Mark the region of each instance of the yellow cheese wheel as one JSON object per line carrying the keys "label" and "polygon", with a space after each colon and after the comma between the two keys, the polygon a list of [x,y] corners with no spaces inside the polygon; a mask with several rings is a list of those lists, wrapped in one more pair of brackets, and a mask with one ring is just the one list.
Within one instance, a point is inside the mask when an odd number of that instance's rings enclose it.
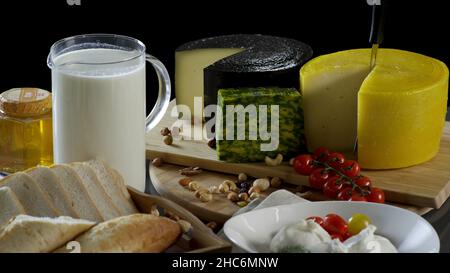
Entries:
{"label": "yellow cheese wheel", "polygon": [[321,56],[304,65],[300,73],[301,90],[304,96],[305,131],[309,149],[312,150],[320,146],[325,146],[333,150],[351,153],[357,135],[358,140],[358,160],[364,169],[388,169],[406,167],[422,163],[434,157],[438,151],[441,136],[445,121],[447,102],[449,72],[445,64],[437,60],[420,54],[394,49],[380,49],[377,58],[377,64],[373,70],[369,70],[370,49],[355,49]]}

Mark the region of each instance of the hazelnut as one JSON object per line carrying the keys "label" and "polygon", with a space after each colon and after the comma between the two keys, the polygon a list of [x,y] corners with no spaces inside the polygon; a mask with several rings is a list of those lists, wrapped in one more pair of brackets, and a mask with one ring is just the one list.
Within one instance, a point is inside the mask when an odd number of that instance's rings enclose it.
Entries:
{"label": "hazelnut", "polygon": [[277,188],[281,186],[282,182],[282,180],[278,177],[273,177],[270,181],[270,186],[274,188]]}
{"label": "hazelnut", "polygon": [[158,157],[156,159],[155,157],[152,161],[152,165],[156,167],[158,167],[162,166],[163,162],[163,159]]}
{"label": "hazelnut", "polygon": [[240,193],[238,196],[239,200],[242,201],[246,201],[250,198],[249,197],[248,193]]}
{"label": "hazelnut", "polygon": [[213,195],[208,192],[203,192],[201,193],[199,198],[201,202],[206,202],[204,203],[212,201],[213,197]]}
{"label": "hazelnut", "polygon": [[240,173],[238,176],[238,180],[239,182],[243,182],[247,180],[248,177],[247,176],[245,173]]}
{"label": "hazelnut", "polygon": [[233,202],[235,202],[239,201],[239,197],[237,193],[233,192],[230,192],[229,194],[228,192],[227,199]]}
{"label": "hazelnut", "polygon": [[173,143],[173,137],[170,135],[166,135],[165,137],[164,135],[163,142],[167,145],[172,145]]}
{"label": "hazelnut", "polygon": [[215,222],[210,222],[206,224],[207,227],[213,230],[217,228],[217,223]]}
{"label": "hazelnut", "polygon": [[194,181],[190,178],[183,178],[179,180],[179,184],[184,187],[188,186],[190,182]]}
{"label": "hazelnut", "polygon": [[179,220],[177,221],[180,226],[183,233],[187,233],[191,231],[192,229],[192,225],[188,222],[184,220]]}
{"label": "hazelnut", "polygon": [[250,194],[254,193],[259,193],[257,194],[261,193],[261,190],[257,187],[251,187],[248,192],[248,194],[252,195]]}
{"label": "hazelnut", "polygon": [[162,136],[166,136],[171,134],[171,130],[170,132],[169,128],[165,127],[166,128],[162,128],[160,132]]}
{"label": "hazelnut", "polygon": [[201,186],[197,183],[199,182],[194,181],[190,181],[192,182],[189,182],[188,186],[189,190],[193,191],[197,191],[200,187]]}
{"label": "hazelnut", "polygon": [[256,179],[253,183],[253,187],[256,187],[260,189],[262,193],[263,192],[266,191],[270,186],[270,181],[266,178],[259,178],[261,179]]}
{"label": "hazelnut", "polygon": [[220,184],[219,188],[219,192],[222,193],[228,193],[230,190],[230,188],[228,184],[227,183],[224,183]]}
{"label": "hazelnut", "polygon": [[253,200],[256,199],[260,197],[260,194],[256,192],[252,192],[254,193],[251,193],[249,198],[251,199],[249,200]]}

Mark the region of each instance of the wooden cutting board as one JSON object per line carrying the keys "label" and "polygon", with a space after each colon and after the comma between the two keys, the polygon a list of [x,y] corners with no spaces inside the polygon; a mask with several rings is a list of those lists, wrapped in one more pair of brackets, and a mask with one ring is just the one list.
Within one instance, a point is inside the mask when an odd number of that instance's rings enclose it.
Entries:
{"label": "wooden cutting board", "polygon": [[[385,192],[387,200],[394,202],[423,207],[439,208],[447,199],[450,195],[450,122],[446,122],[442,138],[440,151],[436,157],[430,161],[420,165],[408,168],[394,170],[366,171],[361,172],[372,179],[374,186],[382,188]],[[175,125],[176,118],[171,116],[172,111],[175,106],[175,101],[172,101],[166,114],[159,124],[154,129],[147,133],[146,140],[146,150],[147,158],[161,157],[166,162],[186,166],[198,166],[204,169],[232,174],[245,173],[255,177],[276,176],[281,178],[285,181],[297,185],[308,185],[308,178],[297,174],[287,163],[276,167],[269,167],[263,163],[227,163],[217,159],[216,151],[208,147],[206,140],[187,140],[187,131],[181,132],[185,139],[175,139],[173,145],[165,145],[159,129],[166,127],[171,128]],[[194,127],[190,135],[201,134],[201,127]],[[176,124],[178,128],[183,124]]]}
{"label": "wooden cutting board", "polygon": [[[230,218],[240,207],[226,198],[225,194],[214,194],[212,202],[204,203],[194,197],[194,193],[179,185],[178,181],[186,176],[181,175],[179,170],[185,167],[169,164],[165,164],[159,167],[151,165],[149,169],[151,181],[153,185],[160,195],[176,203],[189,211],[204,221],[212,221],[221,224]],[[210,186],[219,186],[225,180],[236,180],[236,175],[225,174],[216,172],[204,171],[202,173],[193,177],[202,187],[207,188]],[[429,208],[421,208],[412,206],[395,204],[395,205],[409,210],[421,215],[429,211]],[[326,198],[319,193],[310,193],[306,195],[308,200],[323,200]],[[285,184],[281,187],[295,193],[297,187],[292,185]],[[267,195],[277,189],[270,188],[267,192],[263,193],[262,197]]]}

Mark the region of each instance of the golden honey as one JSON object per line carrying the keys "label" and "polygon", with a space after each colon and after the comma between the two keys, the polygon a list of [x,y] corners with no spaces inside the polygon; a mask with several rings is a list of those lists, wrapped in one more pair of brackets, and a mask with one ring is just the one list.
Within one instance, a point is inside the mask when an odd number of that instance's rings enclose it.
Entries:
{"label": "golden honey", "polygon": [[0,95],[0,171],[11,173],[24,170],[39,165],[51,165],[53,161],[52,124],[51,103],[51,94],[45,90],[33,88],[20,88],[8,90]]}

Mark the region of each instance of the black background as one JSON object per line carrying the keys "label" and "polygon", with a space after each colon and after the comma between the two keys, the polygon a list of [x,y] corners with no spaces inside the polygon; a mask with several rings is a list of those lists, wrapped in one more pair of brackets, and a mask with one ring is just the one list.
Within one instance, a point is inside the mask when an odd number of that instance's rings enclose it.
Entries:
{"label": "black background", "polygon": [[[122,0],[118,1],[94,0],[81,0],[81,6],[69,6],[66,0],[45,0],[23,1],[17,0],[13,2],[1,2],[0,11],[1,39],[0,48],[3,71],[0,81],[0,92],[15,87],[39,87],[50,90],[51,86],[50,72],[46,64],[46,58],[50,47],[56,40],[73,35],[87,33],[113,33],[131,36],[141,40],[148,46],[148,52],[161,60],[167,67],[173,79],[175,48],[184,42],[209,36],[238,33],[261,33],[298,39],[312,46],[315,56],[345,49],[367,47],[370,27],[370,9],[365,0],[303,1],[288,1],[284,0],[268,1],[232,0],[186,1]],[[446,1],[408,1],[390,0],[383,47],[397,48],[421,53],[441,60],[449,64],[449,45],[448,38],[449,12],[445,5]],[[155,99],[155,81],[148,80],[148,104]],[[154,78],[154,73],[150,71],[149,76]]]}

